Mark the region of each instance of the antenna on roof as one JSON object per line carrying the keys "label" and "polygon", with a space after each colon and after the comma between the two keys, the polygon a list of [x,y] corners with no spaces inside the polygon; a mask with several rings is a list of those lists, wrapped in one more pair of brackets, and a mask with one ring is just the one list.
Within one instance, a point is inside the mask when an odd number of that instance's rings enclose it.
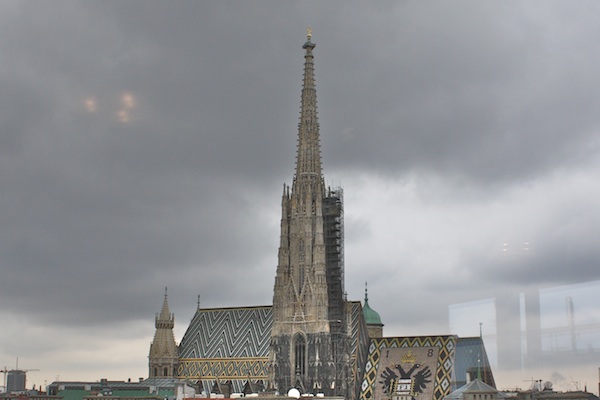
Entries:
{"label": "antenna on roof", "polygon": [[481,361],[483,349],[483,345],[482,328],[483,323],[479,321],[479,326],[480,330],[479,334],[480,340],[480,347],[481,347],[478,352],[478,356],[477,363],[478,363],[477,370],[477,378],[482,381],[483,381],[482,376],[481,365]]}

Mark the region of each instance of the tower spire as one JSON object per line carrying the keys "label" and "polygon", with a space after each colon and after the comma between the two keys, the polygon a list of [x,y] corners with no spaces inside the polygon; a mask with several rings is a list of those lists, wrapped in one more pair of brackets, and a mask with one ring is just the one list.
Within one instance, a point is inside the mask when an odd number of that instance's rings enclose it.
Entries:
{"label": "tower spire", "polygon": [[307,39],[303,46],[305,58],[297,148],[296,167],[291,190],[284,185],[282,201],[281,233],[273,300],[273,324],[271,332],[270,362],[272,366],[269,376],[273,387],[283,392],[294,386],[309,390],[322,390],[330,395],[347,394],[350,371],[349,339],[347,333],[348,310],[343,293],[343,202],[341,189],[326,191],[321,166],[321,154],[313,60],[312,31],[308,28]]}
{"label": "tower spire", "polygon": [[165,286],[164,298],[161,312],[156,314],[155,323],[156,331],[150,347],[149,358],[149,377],[175,377],[177,373],[176,371],[178,363],[178,350],[173,331],[174,325],[174,315],[169,310],[167,293],[167,289]]}
{"label": "tower spire", "polygon": [[379,313],[372,309],[369,304],[368,297],[367,282],[365,282],[365,293],[363,309],[363,313],[367,327],[369,335],[372,338],[383,337],[383,327],[384,325],[381,320]]}
{"label": "tower spire", "polygon": [[322,180],[320,139],[317,106],[316,91],[314,73],[314,61],[313,50],[316,44],[311,41],[312,37],[312,31],[310,27],[307,30],[307,41],[304,43],[305,57],[303,85],[301,99],[301,108],[298,135],[298,143],[296,165],[296,173],[294,181],[300,180],[305,181],[305,180],[318,181]]}
{"label": "tower spire", "polygon": [[165,287],[163,305],[159,316],[157,316],[157,324],[159,320],[164,323],[169,323],[172,318],[173,320],[173,315],[171,314],[169,309],[168,302],[167,287]]}

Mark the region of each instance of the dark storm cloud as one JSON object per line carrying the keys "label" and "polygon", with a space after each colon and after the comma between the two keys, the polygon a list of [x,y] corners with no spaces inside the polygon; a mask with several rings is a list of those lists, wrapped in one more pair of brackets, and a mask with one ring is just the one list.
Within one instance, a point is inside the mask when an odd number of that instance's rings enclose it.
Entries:
{"label": "dark storm cloud", "polygon": [[[402,13],[392,14],[382,20],[399,18],[396,29],[362,31],[360,37],[353,36],[354,52],[341,53],[338,48],[334,59],[342,65],[352,64],[355,75],[348,79],[348,73],[337,75],[334,79],[352,80],[352,85],[338,85],[346,91],[333,98],[347,98],[345,118],[333,118],[335,136],[329,136],[336,160],[348,168],[375,168],[384,173],[415,168],[455,174],[481,183],[510,182],[516,179],[532,179],[556,167],[557,158],[564,164],[575,164],[590,156],[591,139],[589,133],[597,129],[593,112],[598,106],[598,97],[592,88],[598,86],[598,79],[593,73],[598,55],[571,44],[571,40],[586,40],[588,31],[598,32],[591,18],[567,22],[559,28],[553,25],[553,17],[546,20],[538,16],[539,9],[514,2],[497,6],[471,3],[468,12],[452,3],[429,5],[410,3]],[[359,151],[363,162],[348,165],[348,161],[358,159]],[[351,115],[368,115],[372,118],[355,119]],[[368,51],[368,57],[355,57]]]}
{"label": "dark storm cloud", "polygon": [[[15,296],[25,283],[32,289],[41,284],[44,303],[31,296],[17,306],[56,319],[52,310],[58,310],[60,319],[83,321],[88,316],[68,312],[96,305],[97,312],[90,318],[96,321],[113,317],[129,318],[141,303],[132,299],[147,291],[147,283],[156,284],[152,276],[159,275],[159,287],[165,283],[165,271],[183,271],[187,268],[236,267],[262,247],[236,239],[236,235],[262,237],[244,227],[244,217],[262,196],[255,196],[249,188],[258,182],[257,170],[269,171],[267,159],[257,154],[276,143],[283,134],[268,141],[262,139],[256,121],[269,119],[269,107],[254,108],[260,80],[248,88],[243,83],[253,81],[252,69],[247,69],[233,47],[220,58],[217,30],[209,35],[196,31],[196,24],[158,24],[169,27],[185,26],[188,31],[156,32],[152,19],[170,18],[156,5],[128,20],[129,4],[121,12],[92,13],[93,8],[62,6],[28,8],[26,4],[19,8],[23,17],[31,22],[32,30],[22,37],[9,30],[7,37],[14,37],[9,50],[15,55],[11,73],[26,76],[14,85],[14,97],[5,91],[8,135],[4,136],[6,160],[16,157],[20,176],[12,175],[17,190],[6,190],[5,256],[9,265],[3,280],[5,296]],[[117,114],[123,93],[133,93],[137,103],[129,124],[119,123]],[[44,15],[59,16],[63,11],[72,23],[60,24]],[[86,112],[83,102],[89,97],[96,103],[94,112]],[[140,17],[151,36],[135,28]],[[249,41],[245,51],[241,56],[251,60],[252,47]],[[224,243],[233,243],[237,252],[225,251]],[[198,38],[196,46],[188,47],[186,38]],[[32,112],[31,118],[10,110]],[[218,71],[223,66],[232,66],[228,71]],[[234,75],[239,82],[227,82]],[[175,21],[186,13],[174,15]],[[287,140],[293,145],[293,133]]]}

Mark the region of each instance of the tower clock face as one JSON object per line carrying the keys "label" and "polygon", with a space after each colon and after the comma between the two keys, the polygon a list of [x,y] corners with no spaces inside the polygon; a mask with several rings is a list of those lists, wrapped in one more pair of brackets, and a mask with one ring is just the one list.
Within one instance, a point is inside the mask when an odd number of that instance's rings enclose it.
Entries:
{"label": "tower clock face", "polygon": [[435,376],[439,352],[439,347],[410,347],[408,348],[382,348],[377,373],[377,381],[374,393],[375,400],[429,400],[433,399]]}

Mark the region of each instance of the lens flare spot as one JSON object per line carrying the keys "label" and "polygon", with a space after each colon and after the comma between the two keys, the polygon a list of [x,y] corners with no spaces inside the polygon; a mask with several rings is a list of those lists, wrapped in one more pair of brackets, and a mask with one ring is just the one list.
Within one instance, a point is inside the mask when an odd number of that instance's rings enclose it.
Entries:
{"label": "lens flare spot", "polygon": [[129,109],[131,109],[135,107],[135,96],[130,92],[124,92],[121,97],[121,102],[124,108]]}
{"label": "lens flare spot", "polygon": [[87,97],[84,101],[84,105],[87,111],[91,113],[95,113],[97,110],[97,102],[95,98],[91,97]]}
{"label": "lens flare spot", "polygon": [[117,114],[118,120],[123,123],[126,123],[130,121],[130,117],[128,112],[127,111],[128,110],[123,110],[119,110]]}

